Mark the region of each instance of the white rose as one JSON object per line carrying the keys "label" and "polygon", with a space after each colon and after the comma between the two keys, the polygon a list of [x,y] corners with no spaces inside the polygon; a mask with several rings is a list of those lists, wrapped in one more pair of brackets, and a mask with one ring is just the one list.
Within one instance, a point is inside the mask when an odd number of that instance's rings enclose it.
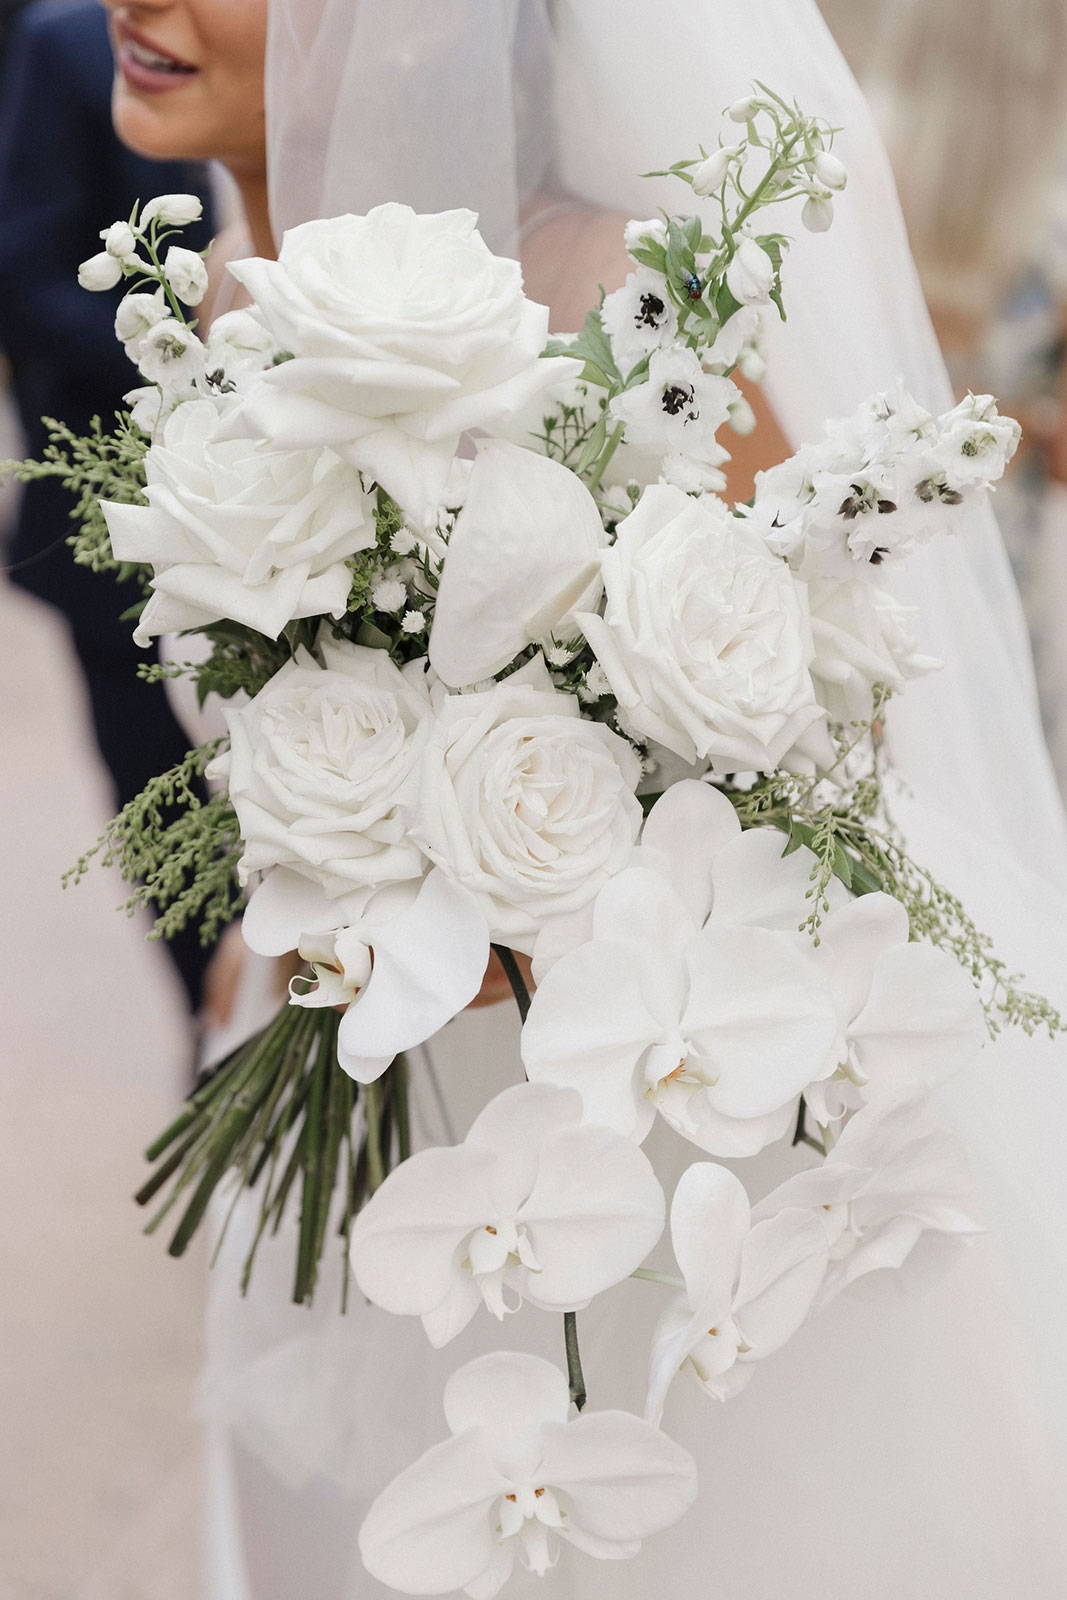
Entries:
{"label": "white rose", "polygon": [[201,256],[195,252],[180,246],[173,246],[168,250],[163,263],[163,271],[175,295],[184,303],[191,306],[198,305],[203,299],[208,287],[208,275],[206,266]]}
{"label": "white rose", "polygon": [[920,652],[910,627],[916,610],[901,604],[892,595],[862,579],[848,581],[816,580],[809,587],[815,657],[811,668],[819,699],[834,721],[844,724],[871,718],[873,689],[876,684],[884,684],[894,693],[902,692],[908,681],[938,669],[943,663]]}
{"label": "white rose", "polygon": [[145,333],[139,344],[137,362],[140,370],[146,379],[167,389],[184,388],[192,385],[204,369],[204,348],[197,335],[185,324],[169,316],[158,322]]}
{"label": "white rose", "polygon": [[114,552],[119,560],[150,564],[154,569],[153,592],[134,636],[143,644],[156,634],[196,627],[227,617],[274,638],[296,617],[343,614],[351,584],[346,559],[376,542],[373,519],[356,472],[331,451],[276,451],[263,441],[219,438],[226,421],[213,401],[195,398],[177,407],[159,429],[146,458],[146,506],[102,502]]}
{"label": "white rose", "polygon": [[513,947],[531,953],[538,931],[555,916],[575,911],[593,900],[602,885],[627,861],[641,824],[641,806],[634,796],[641,768],[633,748],[602,724],[583,720],[575,697],[555,692],[543,666],[522,672],[483,692],[442,697],[424,756],[418,812],[418,835],[428,854],[477,897],[485,912],[492,935]]}
{"label": "white rose", "polygon": [[105,250],[83,261],[78,267],[78,282],[82,288],[94,292],[110,290],[116,286],[123,276],[122,263],[114,256]]}
{"label": "white rose", "polygon": [[285,233],[278,261],[252,260],[231,264],[231,273],[247,288],[262,319],[280,347],[296,357],[264,375],[247,400],[251,425],[289,445],[331,444],[377,481],[422,525],[431,524],[442,500],[450,466],[461,435],[471,428],[492,430],[533,394],[579,368],[573,361],[540,359],[547,337],[547,309],[524,298],[519,264],[493,255],[478,232],[476,214],[462,209],[422,217],[406,206],[386,203],[363,217],[347,216],[307,223]]}
{"label": "white rose", "polygon": [[140,213],[139,228],[143,232],[153,220],[167,227],[184,227],[200,219],[203,209],[202,201],[193,194],[178,193],[158,196],[145,203]]}
{"label": "white rose", "polygon": [[606,613],[577,618],[605,673],[630,726],[689,762],[707,758],[715,771],[772,771],[823,715],[814,698],[810,672],[813,651],[805,591],[784,562],[772,555],[756,531],[713,498],[694,499],[672,486],[655,485],[646,490],[634,511],[618,525],[616,544],[601,558],[606,592]]}
{"label": "white rose", "polygon": [[295,947],[300,937],[359,922],[371,894],[385,886],[420,880],[428,864],[410,834],[404,805],[412,799],[419,754],[432,718],[422,663],[399,670],[384,651],[342,643],[323,645],[324,668],[304,650],[287,663],[249,703],[225,712],[231,740],[229,755],[215,765],[212,776],[224,776],[238,818],[244,847],[238,871],[243,884],[257,873],[268,874],[252,896],[247,915],[253,948],[278,951]]}
{"label": "white rose", "polygon": [[743,235],[738,241],[736,250],[726,270],[726,284],[735,299],[742,305],[764,304],[769,300],[770,292],[774,279],[774,266],[766,252],[754,239]]}

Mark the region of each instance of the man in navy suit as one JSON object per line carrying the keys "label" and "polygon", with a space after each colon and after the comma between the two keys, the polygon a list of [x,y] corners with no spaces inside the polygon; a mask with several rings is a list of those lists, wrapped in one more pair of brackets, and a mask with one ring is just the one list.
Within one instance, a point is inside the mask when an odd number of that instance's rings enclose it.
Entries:
{"label": "man in navy suit", "polygon": [[[97,0],[40,0],[21,9],[8,35],[0,97],[0,345],[10,364],[12,384],[29,454],[38,457],[47,439],[41,416],[55,416],[83,434],[96,414],[107,424],[139,377],[113,334],[114,313],[122,292],[89,294],[77,286],[77,264],[100,249],[99,230],[114,220],[128,218],[135,201],[168,192],[205,192],[205,170],[148,161],[123,148],[112,131],[110,109],[113,64],[103,9]],[[65,615],[89,695],[96,740],[120,806],[139,792],[148,779],[180,761],[189,744],[171,711],[162,685],[147,685],[137,677],[137,665],[153,656],[132,644],[131,624],[118,619],[140,596],[139,587],[75,565],[69,546],[71,498],[57,481],[29,485],[22,500],[7,559],[15,582]],[[197,1010],[207,957],[193,928],[169,943],[192,1009]],[[211,235],[207,219],[196,237],[193,229],[182,242],[199,249]]]}

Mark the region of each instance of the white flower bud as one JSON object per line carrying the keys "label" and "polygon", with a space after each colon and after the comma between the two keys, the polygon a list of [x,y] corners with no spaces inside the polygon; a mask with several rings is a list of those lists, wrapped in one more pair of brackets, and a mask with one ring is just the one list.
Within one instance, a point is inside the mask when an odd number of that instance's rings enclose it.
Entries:
{"label": "white flower bud", "polygon": [[744,123],[751,121],[759,106],[760,101],[758,96],[748,96],[734,102],[729,108],[727,114],[733,122]]}
{"label": "white flower bud", "polygon": [[697,195],[708,196],[717,193],[721,186],[731,161],[740,153],[741,145],[725,145],[690,169],[693,190]]}
{"label": "white flower bud", "polygon": [[128,261],[136,259],[137,240],[129,224],[123,221],[118,221],[100,231],[99,237],[104,241],[106,252],[121,261]]}
{"label": "white flower bud", "polygon": [[739,355],[738,368],[741,374],[751,382],[758,383],[762,381],[766,371],[766,360],[758,346],[752,344],[744,347]]}
{"label": "white flower bud", "polygon": [[401,622],[402,631],[409,635],[417,635],[425,629],[426,619],[424,612],[412,609],[405,612]]}
{"label": "white flower bud", "polygon": [[137,292],[126,295],[117,309],[115,321],[116,338],[125,345],[139,340],[153,327],[168,315],[162,291],[158,290],[152,294]]}
{"label": "white flower bud", "polygon": [[110,290],[117,285],[123,275],[121,262],[105,250],[82,262],[78,269],[78,281],[81,287],[94,292]]}
{"label": "white flower bud", "polygon": [[371,589],[371,600],[376,609],[388,613],[398,612],[407,604],[407,587],[396,578],[384,578]]}
{"label": "white flower bud", "polygon": [[200,219],[203,209],[202,201],[195,195],[179,193],[158,196],[148,201],[141,210],[140,225],[142,231],[153,220],[165,226],[183,227]]}
{"label": "white flower bud", "polygon": [[839,191],[844,189],[847,183],[847,171],[842,162],[830,152],[820,151],[814,158],[812,165],[816,177],[825,188],[832,191]]}
{"label": "white flower bud", "polygon": [[205,295],[208,285],[208,273],[203,259],[194,252],[178,245],[168,249],[163,265],[164,274],[177,297],[186,304],[192,306],[198,305]]}
{"label": "white flower bud", "polygon": [[146,435],[151,436],[163,415],[163,398],[159,389],[154,385],[137,388],[123,395],[123,402],[129,411],[132,422]]}
{"label": "white flower bud", "polygon": [[729,421],[730,425],[736,433],[743,436],[752,433],[756,425],[756,417],[750,404],[744,396],[739,394],[736,400],[729,406]]}
{"label": "white flower bud", "polygon": [[743,235],[738,241],[736,251],[726,270],[726,283],[732,295],[742,305],[762,304],[767,302],[774,279],[774,265],[764,249],[752,238]]}
{"label": "white flower bud", "polygon": [[802,209],[801,218],[803,225],[810,231],[817,233],[827,231],[833,223],[833,203],[830,194],[816,193],[809,196]]}

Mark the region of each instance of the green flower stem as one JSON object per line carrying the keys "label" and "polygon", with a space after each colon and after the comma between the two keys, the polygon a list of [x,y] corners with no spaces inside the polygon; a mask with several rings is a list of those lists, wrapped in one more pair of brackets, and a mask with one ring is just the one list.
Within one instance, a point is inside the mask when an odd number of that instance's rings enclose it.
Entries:
{"label": "green flower stem", "polygon": [[411,1156],[411,1139],[409,1089],[409,1066],[406,1055],[402,1054],[395,1059],[391,1071],[395,1074],[394,1097],[397,1132],[397,1146],[399,1163],[405,1161]]}
{"label": "green flower stem", "polygon": [[386,1175],[382,1145],[382,1107],[383,1091],[382,1080],[380,1079],[366,1085],[364,1090],[365,1140],[367,1171],[367,1192],[372,1195],[381,1185]]}
{"label": "green flower stem", "polygon": [[578,1341],[577,1322],[576,1312],[564,1313],[564,1336],[571,1401],[579,1412],[583,1409],[587,1398],[587,1394]]}
{"label": "green flower stem", "polygon": [[587,479],[587,487],[591,493],[595,494],[601,483],[606,470],[623,439],[624,431],[623,425],[619,423],[615,428],[606,443],[592,471]]}
{"label": "green flower stem", "polygon": [[520,1015],[520,1020],[524,1023],[529,1012],[531,1001],[530,993],[513,952],[508,947],[494,943],[491,947],[498,958],[510,984]]}
{"label": "green flower stem", "polygon": [[629,1275],[634,1278],[681,1290],[685,1288],[684,1282],[678,1277],[645,1268],[637,1268]]}

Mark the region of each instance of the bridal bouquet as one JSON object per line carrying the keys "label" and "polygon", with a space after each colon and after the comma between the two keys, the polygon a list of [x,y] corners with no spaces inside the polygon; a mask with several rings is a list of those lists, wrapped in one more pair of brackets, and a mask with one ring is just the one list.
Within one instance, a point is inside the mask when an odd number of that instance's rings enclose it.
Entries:
{"label": "bridal bouquet", "polygon": [[[238,910],[249,949],[300,964],[275,1021],[210,1073],[148,1155],[158,1166],[139,1197],[178,1219],[170,1250],[181,1253],[220,1187],[258,1197],[260,1238],[298,1204],[295,1299],[310,1301],[327,1238],[338,1236],[361,1294],[446,1345],[474,1318],[535,1306],[563,1318],[566,1372],[530,1355],[499,1352],[457,1370],[443,1396],[449,1437],[382,1492],[361,1531],[368,1570],[405,1593],[497,1594],[516,1560],[543,1573],[565,1542],[595,1557],[623,1558],[680,1516],[695,1495],[692,1459],[659,1429],[668,1389],[681,1376],[724,1401],[813,1314],[865,1272],[902,1263],[922,1231],[973,1231],[964,1160],[932,1116],[924,1086],[965,1063],[989,1025],[1060,1026],[1047,1004],[1021,991],[958,903],[909,857],[887,814],[882,778],[893,698],[934,667],[885,579],[924,542],[957,534],[1014,452],[1020,430],[982,396],[935,416],[901,388],[877,395],[758,479],[749,504],[723,500],[729,436],[755,421],[734,376],[761,377],[764,317],[781,313],[787,241],[765,213],[795,202],[808,229],[825,231],[846,178],[826,124],[761,87],[731,108],[720,144],[671,168],[700,210],[627,224],[632,273],[571,338],[548,339],[546,309],[525,299],[519,265],[491,254],[466,210],[424,217],[397,203],[292,229],[278,257],[230,267],[252,302],[199,334],[189,314],[207,287],[202,258],[171,241],[195,203],[164,195],[108,229],[81,279],[91,289],[133,278],[116,330],[144,378],[114,430],[75,440],[57,424],[47,460],[18,470],[64,477],[80,495],[77,559],[143,576],[136,638],[178,633],[198,644],[152,672],[194,678],[201,701],[221,696],[227,727],[125,809],[96,848],[117,862],[165,936],[195,918],[209,940]],[[432,1036],[477,996],[493,947],[520,1007],[525,1079],[489,1101],[459,1146],[411,1151],[407,1052]],[[650,1355],[646,1415],[586,1410],[577,1313],[630,1275],[667,1297]],[[779,1141],[796,1147],[793,1175],[754,1205],[731,1165]],[[642,1143],[659,1120],[693,1156],[668,1201]],[[645,1264],[668,1226],[672,1271]]]}

